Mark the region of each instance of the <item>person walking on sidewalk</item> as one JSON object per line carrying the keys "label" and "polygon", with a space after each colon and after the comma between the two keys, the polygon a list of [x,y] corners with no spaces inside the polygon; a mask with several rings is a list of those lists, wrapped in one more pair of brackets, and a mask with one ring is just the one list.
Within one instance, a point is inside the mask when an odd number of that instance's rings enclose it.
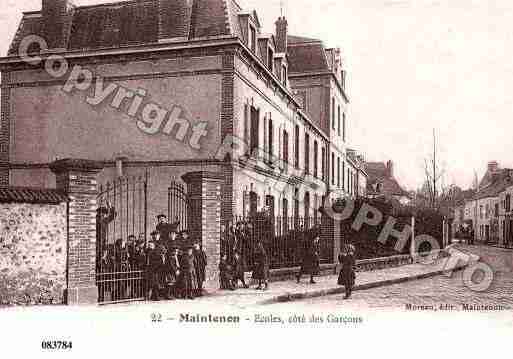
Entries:
{"label": "person walking on sidewalk", "polygon": [[342,266],[338,279],[338,285],[344,285],[345,289],[345,299],[349,299],[351,296],[354,284],[355,284],[355,269],[354,271],[355,263],[355,256],[354,258],[355,249],[353,245],[350,245],[346,247],[344,254],[340,254],[338,259]]}
{"label": "person walking on sidewalk", "polygon": [[252,276],[253,279],[258,281],[258,285],[257,290],[262,290],[262,283],[264,283],[263,291],[268,289],[269,262],[267,254],[262,242],[259,242],[256,249],[254,257],[254,268]]}
{"label": "person walking on sidewalk", "polygon": [[250,287],[245,283],[245,264],[243,260],[243,258],[240,253],[236,251],[234,255],[233,266],[233,284],[236,289],[238,288],[239,282],[240,280],[244,286],[242,287],[246,289]]}
{"label": "person walking on sidewalk", "polygon": [[303,258],[302,265],[300,271],[296,277],[298,283],[300,283],[302,275],[305,274],[310,275],[310,284],[317,284],[314,280],[314,276],[319,274],[320,269],[319,248],[319,236],[315,233],[312,232],[305,235],[307,236],[305,246],[303,250]]}

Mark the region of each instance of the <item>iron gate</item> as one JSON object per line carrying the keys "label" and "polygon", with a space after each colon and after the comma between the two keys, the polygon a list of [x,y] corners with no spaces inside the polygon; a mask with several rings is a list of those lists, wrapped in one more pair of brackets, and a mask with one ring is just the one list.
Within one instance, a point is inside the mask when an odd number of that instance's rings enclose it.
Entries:
{"label": "iron gate", "polygon": [[178,232],[183,231],[188,229],[188,220],[187,216],[189,199],[187,193],[183,184],[175,181],[173,181],[168,189],[168,218],[170,223],[179,223],[178,228]]}
{"label": "iron gate", "polygon": [[146,292],[145,284],[146,280],[144,252],[148,241],[147,223],[148,172],[142,176],[123,177],[100,187],[100,192],[98,197],[97,224],[96,281],[98,287],[99,303],[104,304],[144,300]]}

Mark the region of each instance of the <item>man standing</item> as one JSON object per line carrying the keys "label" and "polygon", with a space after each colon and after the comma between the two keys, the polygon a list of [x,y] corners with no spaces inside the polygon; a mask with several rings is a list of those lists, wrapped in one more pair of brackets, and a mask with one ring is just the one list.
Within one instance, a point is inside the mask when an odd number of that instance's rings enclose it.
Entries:
{"label": "man standing", "polygon": [[233,266],[233,284],[235,288],[238,288],[239,281],[241,281],[245,289],[249,288],[245,281],[245,265],[244,260],[240,253],[236,251],[234,255]]}
{"label": "man standing", "polygon": [[97,249],[96,253],[97,263],[99,263],[104,252],[107,248],[107,243],[108,225],[115,219],[116,215],[115,209],[107,199],[105,206],[103,199],[100,205],[97,210],[96,215],[96,227],[97,245]]}
{"label": "man standing", "polygon": [[181,273],[179,248],[175,246],[172,250],[168,260],[170,288],[169,292],[174,298],[178,298],[182,296],[182,293],[180,285],[179,280]]}
{"label": "man standing", "polygon": [[194,299],[194,293],[196,293],[198,286],[196,270],[195,257],[193,251],[193,247],[187,247],[186,252],[182,255],[180,263],[181,271],[181,283],[183,287],[184,297],[187,299]]}
{"label": "man standing", "polygon": [[342,266],[341,270],[339,274],[338,283],[340,285],[344,285],[345,289],[345,299],[349,299],[352,293],[352,290],[355,283],[355,272],[354,268],[355,264],[355,258],[354,256],[355,250],[354,246],[350,245],[346,247],[346,248],[343,254],[339,255],[339,261]]}
{"label": "man standing", "polygon": [[207,257],[206,253],[203,250],[197,241],[194,245],[194,253],[196,268],[196,274],[198,286],[197,291],[197,296],[203,296],[203,285],[206,279],[206,275]]}
{"label": "man standing", "polygon": [[[303,260],[302,264],[301,269],[297,276],[297,283],[300,283],[301,278],[303,274],[310,275],[310,284],[317,284],[314,280],[314,276],[318,274],[320,270],[319,251],[319,237],[314,232],[305,234],[306,238],[306,242],[305,247],[303,251]],[[315,237],[311,238],[312,234]]]}

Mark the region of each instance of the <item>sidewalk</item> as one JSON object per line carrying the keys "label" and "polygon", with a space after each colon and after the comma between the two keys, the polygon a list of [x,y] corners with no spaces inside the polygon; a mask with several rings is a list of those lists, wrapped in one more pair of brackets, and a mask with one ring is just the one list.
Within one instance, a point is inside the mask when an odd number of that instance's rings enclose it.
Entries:
{"label": "sidewalk", "polygon": [[[241,308],[287,302],[322,296],[344,293],[344,287],[337,285],[337,275],[317,277],[315,285],[309,284],[309,278],[305,277],[299,285],[294,281],[273,282],[267,291],[258,291],[254,289],[240,289],[236,291],[226,291],[216,290],[193,302],[215,305],[217,304],[230,305]],[[369,272],[362,272],[356,273],[356,280],[355,291],[362,290],[427,278],[440,275],[446,272],[445,264],[447,263],[447,258],[441,259],[430,265],[414,264]],[[461,264],[453,270],[457,271],[463,269],[471,263]],[[479,260],[478,256],[472,256],[470,263]]]}

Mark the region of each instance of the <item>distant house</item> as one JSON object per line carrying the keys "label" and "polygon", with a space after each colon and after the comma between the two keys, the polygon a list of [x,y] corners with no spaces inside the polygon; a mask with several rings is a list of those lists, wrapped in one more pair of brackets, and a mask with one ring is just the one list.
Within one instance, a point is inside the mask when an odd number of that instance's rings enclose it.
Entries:
{"label": "distant house", "polygon": [[393,162],[389,160],[386,164],[382,162],[368,162],[364,165],[368,176],[367,185],[367,197],[372,198],[383,197],[396,200],[405,205],[410,204],[412,199],[410,193],[403,189],[403,188],[394,176]]}
{"label": "distant house", "polygon": [[506,221],[506,196],[509,188],[513,186],[513,169],[501,169],[497,162],[493,161],[488,164],[487,171],[479,184],[479,188],[476,194],[467,205],[468,208],[474,208],[473,221],[475,233],[475,239],[484,243],[499,244],[504,241],[505,233],[507,232]]}

